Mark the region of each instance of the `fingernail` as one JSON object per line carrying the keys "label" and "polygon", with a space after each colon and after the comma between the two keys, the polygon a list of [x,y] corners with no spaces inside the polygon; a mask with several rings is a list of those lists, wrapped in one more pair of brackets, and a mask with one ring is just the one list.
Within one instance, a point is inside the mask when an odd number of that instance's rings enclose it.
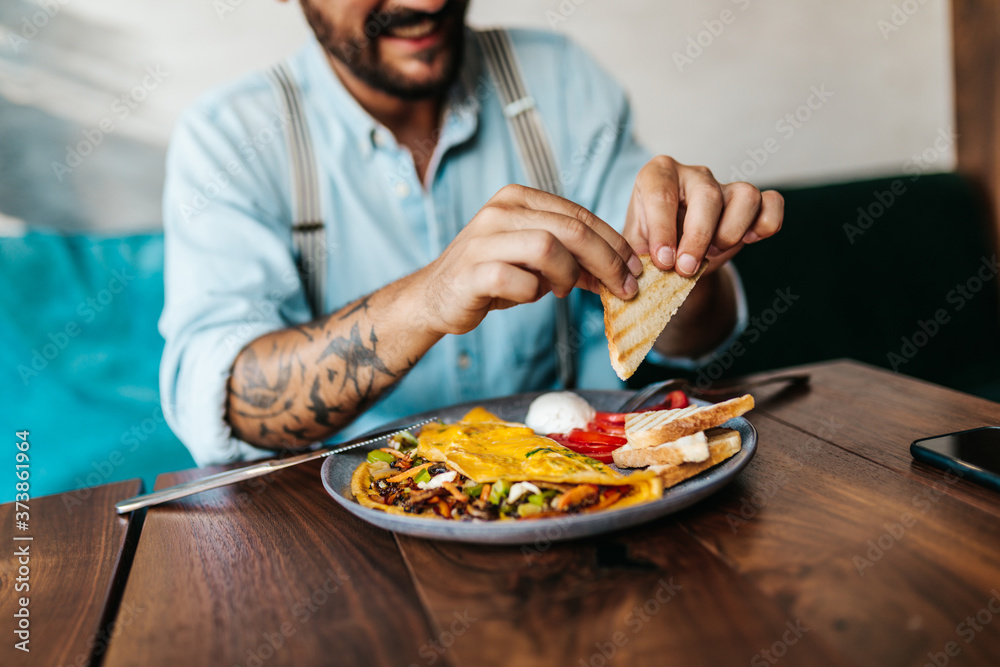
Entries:
{"label": "fingernail", "polygon": [[641,259],[636,255],[633,254],[629,260],[627,264],[633,276],[639,276],[642,272],[643,268]]}
{"label": "fingernail", "polygon": [[681,273],[687,275],[693,275],[697,270],[699,263],[693,255],[685,253],[680,256],[677,262],[677,270]]}
{"label": "fingernail", "polygon": [[709,247],[709,248],[706,254],[707,257],[714,258],[723,252],[713,245]]}
{"label": "fingernail", "polygon": [[761,239],[756,233],[752,231],[748,231],[743,238],[743,242],[748,244],[753,243]]}
{"label": "fingernail", "polygon": [[626,294],[629,299],[633,297],[637,293],[638,289],[638,283],[635,277],[630,275],[626,279],[623,286],[624,293]]}
{"label": "fingernail", "polygon": [[674,265],[675,257],[675,252],[670,246],[662,246],[657,253],[657,257],[662,264],[668,268],[672,267]]}

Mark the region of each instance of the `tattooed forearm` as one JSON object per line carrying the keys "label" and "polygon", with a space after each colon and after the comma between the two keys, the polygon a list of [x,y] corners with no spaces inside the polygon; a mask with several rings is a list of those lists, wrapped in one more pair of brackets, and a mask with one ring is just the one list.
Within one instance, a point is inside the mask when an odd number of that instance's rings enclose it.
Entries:
{"label": "tattooed forearm", "polygon": [[236,437],[260,446],[275,448],[295,448],[327,438],[352,420],[409,371],[436,340],[432,337],[420,337],[407,330],[407,318],[394,315],[391,286],[319,320],[266,335],[250,343],[236,358],[229,381],[226,415]]}

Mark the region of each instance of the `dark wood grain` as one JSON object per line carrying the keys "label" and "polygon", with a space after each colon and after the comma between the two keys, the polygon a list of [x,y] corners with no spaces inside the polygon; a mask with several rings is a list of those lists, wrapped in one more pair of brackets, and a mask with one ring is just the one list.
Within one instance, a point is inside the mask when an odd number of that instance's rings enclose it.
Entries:
{"label": "dark wood grain", "polygon": [[[941,471],[913,461],[908,448],[911,442],[920,438],[983,426],[1000,424],[1000,404],[853,361],[842,361],[802,367],[796,370],[811,373],[812,382],[808,391],[795,393],[788,399],[759,402],[757,412],[766,414],[906,476],[930,485],[939,483],[944,476]],[[963,480],[950,486],[949,493],[1000,517],[1000,505],[997,494],[974,483]]]}
{"label": "dark wood grain", "polygon": [[957,166],[959,171],[971,177],[986,195],[994,222],[993,236],[1000,252],[1000,5],[995,2],[976,0],[953,0],[952,4],[952,20],[955,91],[955,114],[957,138]]}
{"label": "dark wood grain", "polygon": [[[430,639],[430,630],[391,533],[368,526],[337,506],[325,492],[320,481],[318,461],[245,483],[149,509],[122,604],[145,610],[129,628],[113,641],[106,660],[107,667],[126,665],[323,665],[406,665],[419,661],[418,648]],[[217,471],[212,468],[160,476],[157,489]]]}
{"label": "dark wood grain", "polygon": [[[130,480],[58,495],[29,500],[29,530],[15,530],[15,504],[9,503],[0,506],[0,523],[3,527],[6,555],[0,562],[0,609],[3,613],[3,640],[0,644],[0,665],[88,665],[103,654],[111,637],[120,630],[115,615],[142,517],[118,517],[113,504],[141,491],[141,480]],[[27,654],[15,648],[15,614],[19,597],[29,597],[30,635]],[[15,591],[20,563],[14,551],[28,544],[29,560],[28,591]],[[34,538],[29,541],[14,541],[14,536]]]}
{"label": "dark wood grain", "polygon": [[[794,657],[794,664],[815,665],[849,664],[796,617],[787,615],[777,604],[734,573],[726,564],[699,545],[674,520],[667,520],[601,538],[554,544],[539,543],[522,548],[491,548],[450,544],[398,537],[425,604],[445,642],[434,649],[461,665],[605,665],[730,665],[767,663],[761,650],[773,650]],[[455,627],[456,619],[468,621]]]}
{"label": "dark wood grain", "polygon": [[1000,589],[1000,524],[994,514],[983,511],[951,495],[949,480],[932,486],[792,428],[760,413],[752,418],[760,437],[759,453],[735,483],[684,517],[684,525],[699,541],[761,591],[780,603],[789,616],[801,617],[821,639],[837,647],[859,664],[876,666],[919,665],[955,640],[961,651],[960,664],[1000,664],[1000,622],[987,625],[967,644],[955,629],[968,617],[991,604],[1000,611],[1000,598],[990,603]]}

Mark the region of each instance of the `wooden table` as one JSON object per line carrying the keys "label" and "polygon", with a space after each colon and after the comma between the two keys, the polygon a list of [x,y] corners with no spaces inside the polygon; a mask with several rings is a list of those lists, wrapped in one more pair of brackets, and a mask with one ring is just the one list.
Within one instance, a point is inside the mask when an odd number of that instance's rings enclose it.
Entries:
{"label": "wooden table", "polygon": [[[907,446],[918,437],[1000,422],[1000,405],[852,362],[810,365],[811,388],[759,395],[758,408],[748,416],[759,432],[758,455],[730,486],[696,506],[656,522],[591,539],[500,548],[427,541],[387,533],[358,520],[331,501],[319,483],[319,465],[308,465],[148,511],[137,547],[121,539],[122,555],[134,548],[134,562],[118,607],[120,625],[101,659],[109,667],[124,665],[573,665],[1000,665],[1000,495],[911,461]],[[106,595],[104,583],[73,578],[52,572],[73,600],[88,594]],[[85,514],[111,545],[108,519],[113,491]],[[204,469],[161,476],[158,488],[212,472]],[[40,643],[45,623],[59,624],[39,600],[35,608]]]}

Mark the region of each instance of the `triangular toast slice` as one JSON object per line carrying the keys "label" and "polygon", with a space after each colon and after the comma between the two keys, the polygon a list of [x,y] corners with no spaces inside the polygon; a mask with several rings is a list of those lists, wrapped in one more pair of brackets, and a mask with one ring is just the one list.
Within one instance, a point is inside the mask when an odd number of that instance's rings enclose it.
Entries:
{"label": "triangular toast slice", "polygon": [[625,434],[628,444],[634,449],[654,447],[706,429],[719,426],[731,419],[742,415],[754,408],[754,399],[749,393],[743,396],[707,406],[693,406],[672,410],[664,410],[627,414],[625,420]]}
{"label": "triangular toast slice", "polygon": [[604,309],[605,329],[612,366],[619,377],[624,380],[631,376],[652,347],[657,338],[692,290],[708,262],[704,262],[694,277],[684,277],[672,270],[663,272],[653,264],[649,255],[640,255],[644,271],[637,279],[639,287],[637,295],[628,301],[619,298],[601,286],[601,298]]}

